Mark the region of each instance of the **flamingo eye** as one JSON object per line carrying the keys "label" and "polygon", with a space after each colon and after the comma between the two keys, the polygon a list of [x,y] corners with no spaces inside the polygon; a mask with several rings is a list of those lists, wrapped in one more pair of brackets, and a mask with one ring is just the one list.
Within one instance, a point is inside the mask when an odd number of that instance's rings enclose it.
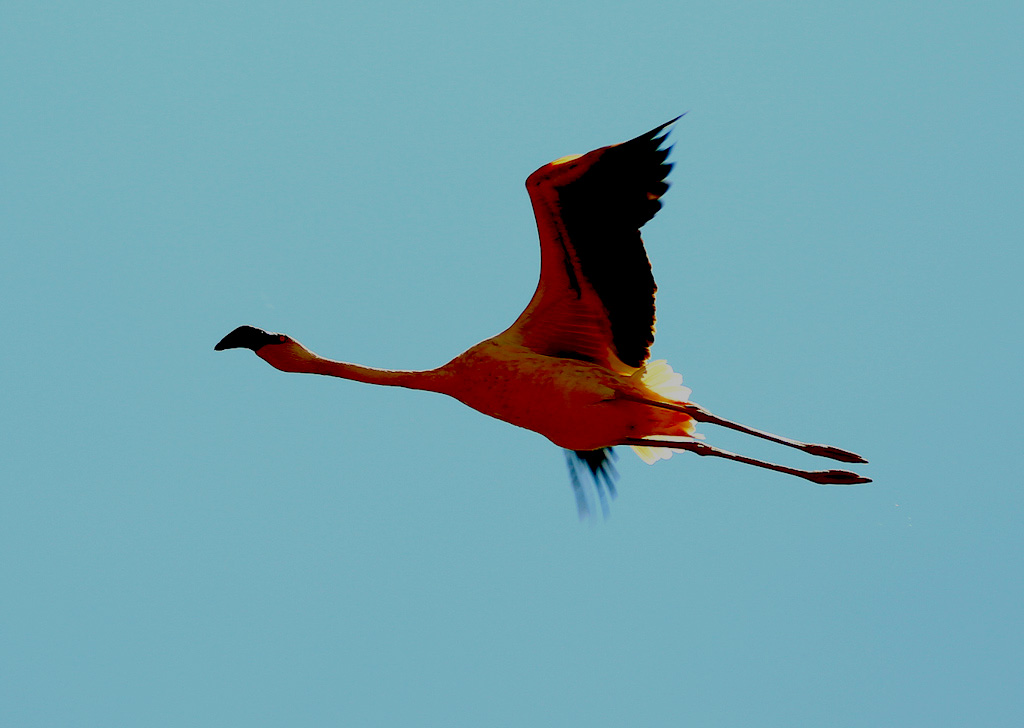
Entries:
{"label": "flamingo eye", "polygon": [[280,343],[283,343],[288,341],[288,337],[286,335],[280,334],[279,334],[277,338]]}

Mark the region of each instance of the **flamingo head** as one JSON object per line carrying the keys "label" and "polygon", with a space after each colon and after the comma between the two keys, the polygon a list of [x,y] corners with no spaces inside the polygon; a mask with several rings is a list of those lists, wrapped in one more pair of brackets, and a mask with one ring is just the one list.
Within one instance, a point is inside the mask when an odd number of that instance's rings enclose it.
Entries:
{"label": "flamingo head", "polygon": [[235,348],[243,348],[250,349],[267,362],[279,370],[293,372],[310,372],[319,358],[301,344],[285,334],[267,332],[258,328],[246,325],[237,328],[224,337],[214,348],[218,351]]}
{"label": "flamingo head", "polygon": [[282,334],[270,333],[252,326],[245,325],[237,328],[228,334],[215,346],[215,350],[220,351],[235,348],[247,348],[257,353],[265,345],[285,343],[290,338]]}

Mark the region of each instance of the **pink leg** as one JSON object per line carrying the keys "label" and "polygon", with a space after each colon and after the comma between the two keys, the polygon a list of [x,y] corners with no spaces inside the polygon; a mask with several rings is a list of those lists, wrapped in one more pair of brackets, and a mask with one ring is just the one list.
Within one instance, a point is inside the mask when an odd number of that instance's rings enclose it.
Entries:
{"label": "pink leg", "polygon": [[691,403],[671,403],[654,401],[621,393],[619,397],[630,401],[641,402],[648,405],[685,413],[698,422],[703,422],[720,426],[801,450],[812,455],[821,456],[844,462],[855,463],[867,463],[864,458],[854,453],[830,446],[818,444],[809,444],[756,429],[718,417],[698,405]]}
{"label": "pink leg", "polygon": [[702,456],[710,456],[723,458],[799,477],[821,485],[852,485],[872,482],[870,479],[849,471],[835,470],[807,471],[788,467],[740,455],[697,441],[678,441],[643,438],[628,438],[618,444],[647,447],[666,447],[678,450],[687,450]]}

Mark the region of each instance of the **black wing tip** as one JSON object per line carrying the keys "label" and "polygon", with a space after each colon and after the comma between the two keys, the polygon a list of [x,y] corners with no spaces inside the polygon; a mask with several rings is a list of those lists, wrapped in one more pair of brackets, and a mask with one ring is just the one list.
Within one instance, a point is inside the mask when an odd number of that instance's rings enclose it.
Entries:
{"label": "black wing tip", "polygon": [[670,127],[684,117],[688,112],[683,113],[672,119],[662,124],[646,133],[641,135],[634,140],[637,141],[642,140],[646,141],[648,140],[653,141],[656,139],[659,146],[667,136]]}
{"label": "black wing tip", "polygon": [[658,164],[662,172],[662,179],[666,178],[673,165],[666,161],[674,145],[662,146],[668,138],[669,128],[688,113],[684,113],[639,136],[616,146],[622,148],[635,150],[639,147],[647,147],[646,153]]}
{"label": "black wing tip", "polygon": [[[682,118],[686,112],[646,132],[624,142],[616,144],[611,147],[630,147],[642,145],[651,147],[655,150],[662,151],[661,146],[667,138],[670,131],[670,127]],[[672,146],[668,146],[665,151],[670,150]]]}

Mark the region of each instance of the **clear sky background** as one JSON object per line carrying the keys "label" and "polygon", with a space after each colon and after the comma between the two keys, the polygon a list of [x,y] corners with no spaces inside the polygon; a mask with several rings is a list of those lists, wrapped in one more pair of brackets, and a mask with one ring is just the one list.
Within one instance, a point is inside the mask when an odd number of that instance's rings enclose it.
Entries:
{"label": "clear sky background", "polygon": [[[1022,4],[1018,2],[697,3],[12,2],[3,3],[0,44],[0,303],[4,314],[0,403],[0,723],[10,726],[1022,726],[1024,677],[1021,437],[1024,198]],[[660,287],[657,356],[668,359],[709,409],[755,426],[864,453],[872,485],[830,489],[729,462],[680,455],[651,467],[622,451],[620,493],[608,518],[579,522],[561,451],[539,436],[487,418],[441,396],[276,372],[247,352],[214,353],[213,344],[243,322],[290,334],[325,356],[390,368],[431,368],[510,324],[532,295],[540,260],[524,178],[548,160],[631,138],[686,110],[673,132],[675,168],[663,211],[643,231]],[[804,468],[827,464],[797,452],[704,427],[711,443]]]}

